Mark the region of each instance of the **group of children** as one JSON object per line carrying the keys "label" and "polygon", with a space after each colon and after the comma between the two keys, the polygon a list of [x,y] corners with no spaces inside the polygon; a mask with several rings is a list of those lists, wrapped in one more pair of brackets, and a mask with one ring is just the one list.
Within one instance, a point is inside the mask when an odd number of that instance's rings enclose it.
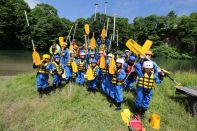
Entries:
{"label": "group of children", "polygon": [[[54,44],[50,49],[51,55],[45,54],[44,53],[42,61],[40,65],[33,65],[34,68],[37,68],[37,90],[41,98],[43,94],[49,95],[50,92],[48,80],[51,72],[53,79],[53,89],[59,88],[64,80],[66,84],[67,83],[72,82],[76,82],[77,84],[85,86],[87,82],[87,90],[94,93],[99,90],[106,95],[108,101],[109,101],[116,106],[115,110],[121,110],[121,104],[123,101],[123,89],[136,93],[136,98],[134,103],[135,115],[139,115],[143,118],[146,111],[149,105],[152,95],[152,90],[154,86],[154,83],[162,83],[158,76],[158,72],[156,63],[148,60],[147,57],[150,59],[152,55],[153,55],[151,51],[146,52],[146,57],[141,57],[137,60],[135,56],[130,54],[132,53],[128,50],[125,50],[121,55],[117,54],[107,53],[103,50],[96,51],[92,50],[86,50],[85,45],[78,47],[75,41],[69,47],[65,42],[61,49],[57,48],[58,44]],[[87,80],[87,72],[88,68],[91,68],[93,77],[91,80]],[[115,62],[115,66],[113,67],[114,73],[112,73],[108,70],[111,68],[112,58]],[[100,68],[101,60],[104,56],[105,59],[104,68]],[[77,66],[77,73],[73,68],[73,64]],[[136,90],[134,87],[134,83],[136,83]]]}

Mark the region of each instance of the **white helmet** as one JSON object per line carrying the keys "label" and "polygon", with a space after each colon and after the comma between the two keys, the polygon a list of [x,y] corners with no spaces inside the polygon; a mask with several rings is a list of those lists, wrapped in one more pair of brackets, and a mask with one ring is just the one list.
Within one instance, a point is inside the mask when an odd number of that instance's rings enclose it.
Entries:
{"label": "white helmet", "polygon": [[73,50],[72,52],[70,49],[69,54],[73,54]]}
{"label": "white helmet", "polygon": [[125,52],[130,52],[130,50],[125,50]]}
{"label": "white helmet", "polygon": [[110,53],[106,56],[111,57],[113,57],[113,55],[114,54]]}
{"label": "white helmet", "polygon": [[124,59],[120,58],[119,57],[116,61],[116,63],[121,63],[123,66],[124,62]]}
{"label": "white helmet", "polygon": [[153,67],[153,63],[150,61],[145,61],[143,64],[143,68],[152,69]]}
{"label": "white helmet", "polygon": [[86,53],[82,52],[81,51],[80,56],[85,56],[85,54]]}

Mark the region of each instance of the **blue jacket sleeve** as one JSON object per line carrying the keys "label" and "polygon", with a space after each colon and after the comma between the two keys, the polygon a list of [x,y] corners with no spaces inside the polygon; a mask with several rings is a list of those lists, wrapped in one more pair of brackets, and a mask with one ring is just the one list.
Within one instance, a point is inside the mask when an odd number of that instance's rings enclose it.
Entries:
{"label": "blue jacket sleeve", "polygon": [[126,76],[126,74],[124,70],[122,68],[119,74],[117,74],[117,79],[120,80],[124,80],[124,79]]}
{"label": "blue jacket sleeve", "polygon": [[143,77],[142,69],[141,64],[140,62],[139,62],[135,64],[135,71],[138,77],[141,77],[139,78]]}
{"label": "blue jacket sleeve", "polygon": [[158,67],[156,63],[157,62],[153,62],[154,75],[154,76],[158,77]]}
{"label": "blue jacket sleeve", "polygon": [[161,82],[161,80],[157,77],[155,77],[155,82],[156,84],[160,84]]}
{"label": "blue jacket sleeve", "polygon": [[48,64],[45,69],[47,70],[51,70],[52,66],[52,64]]}
{"label": "blue jacket sleeve", "polygon": [[124,63],[123,68],[125,71],[127,68],[128,64],[126,63]]}

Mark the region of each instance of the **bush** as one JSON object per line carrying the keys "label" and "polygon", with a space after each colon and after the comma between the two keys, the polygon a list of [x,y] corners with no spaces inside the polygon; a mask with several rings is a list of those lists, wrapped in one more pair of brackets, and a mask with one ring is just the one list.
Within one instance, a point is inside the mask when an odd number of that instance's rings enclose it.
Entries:
{"label": "bush", "polygon": [[177,53],[177,49],[175,48],[164,45],[159,45],[161,46],[158,46],[154,48],[153,47],[153,51],[156,57],[162,57],[169,58],[180,59],[184,57],[178,52]]}

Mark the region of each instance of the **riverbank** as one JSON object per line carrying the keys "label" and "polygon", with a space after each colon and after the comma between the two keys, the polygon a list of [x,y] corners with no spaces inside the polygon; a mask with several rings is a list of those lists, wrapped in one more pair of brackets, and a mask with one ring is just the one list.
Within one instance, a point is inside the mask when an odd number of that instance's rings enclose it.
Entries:
{"label": "riverbank", "polygon": [[[35,81],[35,74],[31,73],[32,74],[22,74],[10,79],[0,78],[2,82],[0,89],[0,130],[87,130],[85,131],[94,130],[115,130],[120,131],[127,130],[127,126],[121,120],[120,112],[114,111],[114,105],[111,109],[106,99],[101,93],[93,94],[87,92],[85,87],[80,87],[74,84],[64,86],[63,91],[54,93],[49,96],[45,96],[41,99],[37,96]],[[150,107],[146,114],[145,119],[143,122],[147,131],[151,131],[152,129],[148,123],[148,118],[154,113],[161,115],[161,129],[159,130],[165,131],[193,130],[197,130],[197,118],[192,117],[185,109],[185,105],[187,105],[186,97],[184,96],[175,94],[175,89],[174,84],[166,77],[162,84],[156,86]],[[197,85],[197,73],[191,72],[177,72],[173,77],[184,85],[193,87]],[[124,91],[125,100],[123,104],[123,109],[128,108],[132,109],[135,96],[130,93],[125,93]]]}

